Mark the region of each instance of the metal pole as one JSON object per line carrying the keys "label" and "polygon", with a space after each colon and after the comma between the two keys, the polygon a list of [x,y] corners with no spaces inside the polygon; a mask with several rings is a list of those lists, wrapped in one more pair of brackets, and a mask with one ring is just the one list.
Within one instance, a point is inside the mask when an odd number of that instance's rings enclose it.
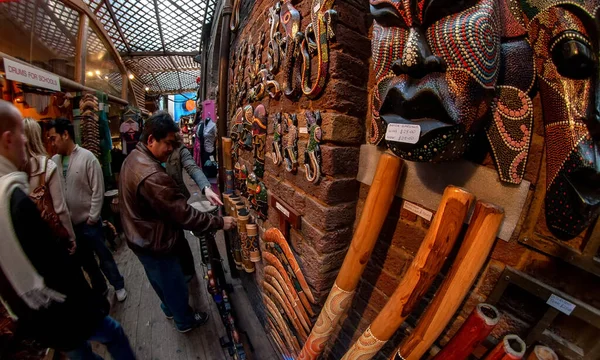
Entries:
{"label": "metal pole", "polygon": [[[223,9],[221,21],[220,58],[219,65],[219,80],[218,111],[218,120],[217,125],[218,135],[217,140],[227,136],[227,123],[228,85],[229,54],[230,50],[230,29],[229,24],[232,12],[232,0],[226,0]],[[218,152],[219,174],[218,182],[220,191],[224,191],[225,170],[223,164],[223,154],[219,145]]]}

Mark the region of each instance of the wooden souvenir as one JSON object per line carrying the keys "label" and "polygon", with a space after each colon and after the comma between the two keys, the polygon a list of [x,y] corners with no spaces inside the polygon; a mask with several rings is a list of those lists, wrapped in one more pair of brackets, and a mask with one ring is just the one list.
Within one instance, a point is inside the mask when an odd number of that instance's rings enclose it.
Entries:
{"label": "wooden souvenir", "polygon": [[292,279],[288,275],[288,274],[278,258],[273,254],[269,252],[265,251],[262,255],[266,263],[276,268],[287,285],[289,290],[293,290],[295,295],[299,299],[307,313],[311,316],[315,315],[310,304],[306,295],[303,291],[298,282],[292,282]]}
{"label": "wooden souvenir", "polygon": [[322,139],[321,121],[321,116],[319,111],[314,112],[310,111],[305,112],[309,137],[307,147],[304,156],[305,176],[307,180],[313,183],[318,183],[321,176],[321,156],[320,143]]}
{"label": "wooden souvenir", "polygon": [[[500,314],[494,306],[487,304],[481,303],[476,306],[457,332],[446,346],[439,352],[435,355],[434,360],[463,360],[468,358],[468,357],[480,343],[484,341],[500,320]],[[397,360],[402,359],[398,353],[394,353],[391,359]]]}
{"label": "wooden souvenir", "polygon": [[376,172],[350,246],[332,289],[318,318],[300,354],[298,359],[318,359],[339,321],[350,305],[356,288],[368,261],[395,195],[402,165],[402,160],[390,154],[383,154],[379,161]]}
{"label": "wooden souvenir", "polygon": [[556,353],[550,348],[546,346],[540,345],[536,345],[533,350],[530,354],[527,359],[530,360],[559,360],[559,359]]}
{"label": "wooden souvenir", "polygon": [[419,360],[433,344],[435,340],[439,337],[471,288],[481,268],[485,262],[494,243],[500,226],[504,217],[504,210],[492,204],[477,201],[470,224],[457,256],[450,270],[426,311],[420,318],[416,328],[403,341],[397,351],[398,356],[406,360]]}
{"label": "wooden souvenir", "polygon": [[280,272],[275,267],[267,264],[264,268],[264,273],[269,276],[276,280],[284,292],[290,303],[293,307],[295,312],[298,316],[303,325],[308,332],[310,328],[308,325],[310,323],[310,319],[306,311],[297,295],[295,288],[291,284],[291,282],[285,280]]}
{"label": "wooden souvenir", "polygon": [[515,360],[522,359],[524,355],[526,350],[526,346],[524,341],[518,336],[513,334],[505,336],[498,344],[483,360]]}
{"label": "wooden souvenir", "polygon": [[449,185],[445,190],[436,214],[428,231],[413,261],[395,291],[377,317],[347,352],[342,359],[371,359],[385,344],[415,307],[427,290],[441,269],[457,238],[474,199],[473,195],[461,188]]}

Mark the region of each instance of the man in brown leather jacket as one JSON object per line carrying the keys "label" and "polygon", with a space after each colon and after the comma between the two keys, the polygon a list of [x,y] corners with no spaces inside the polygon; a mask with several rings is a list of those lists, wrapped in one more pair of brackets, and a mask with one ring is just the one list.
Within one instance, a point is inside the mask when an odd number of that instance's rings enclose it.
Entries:
{"label": "man in brown leather jacket", "polygon": [[174,318],[178,332],[187,332],[205,323],[208,317],[206,313],[193,311],[188,304],[188,289],[178,257],[174,251],[185,239],[183,229],[200,232],[215,229],[229,229],[237,225],[233,217],[219,217],[197,211],[188,204],[184,195],[176,183],[166,172],[161,163],[166,162],[169,156],[173,152],[178,128],[169,114],[165,112],[157,112],[146,122],[142,136],[137,146],[128,156],[122,166],[119,187],[122,223],[129,247],[133,250],[143,265],[150,282],[162,302],[161,308],[168,318]]}

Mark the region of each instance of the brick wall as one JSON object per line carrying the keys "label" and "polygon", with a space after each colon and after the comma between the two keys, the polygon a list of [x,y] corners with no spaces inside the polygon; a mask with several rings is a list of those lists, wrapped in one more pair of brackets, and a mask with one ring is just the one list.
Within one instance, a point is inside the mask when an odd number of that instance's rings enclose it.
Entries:
{"label": "brick wall", "polygon": [[[259,102],[249,103],[255,107],[262,103],[268,111],[268,128],[264,182],[270,194],[279,197],[303,216],[299,230],[291,230],[289,242],[316,300],[315,313],[319,312],[332,285],[351,239],[360,184],[355,179],[358,170],[359,148],[365,138],[365,119],[367,111],[370,41],[366,36],[369,26],[367,12],[368,4],[357,1],[337,1],[335,8],[341,16],[335,29],[336,41],[330,44],[330,64],[328,80],[323,94],[313,101],[304,96],[294,102],[283,95],[277,100],[266,98]],[[298,115],[298,127],[306,127],[305,110],[321,111],[322,119],[323,140],[321,144],[322,158],[322,179],[317,185],[305,180],[304,153],[308,139],[308,134],[300,134],[298,144],[299,164],[298,173],[294,175],[286,171],[284,165],[275,166],[270,156],[275,114],[279,112],[294,113]],[[241,42],[250,38],[256,44],[262,32],[267,34],[261,63],[267,63],[267,46],[269,39],[268,8],[274,5],[274,1],[258,0],[253,3],[243,0],[241,8],[241,27],[232,37],[230,65],[235,67],[235,58]],[[302,16],[302,29],[310,22],[311,1],[292,1]],[[255,275],[243,277],[245,288],[253,290],[262,283],[262,267],[258,263]],[[278,214],[273,208],[269,208],[268,220],[262,224],[264,229],[279,226]],[[242,151],[239,162],[252,170],[253,159],[251,151]],[[230,121],[236,109],[231,100],[234,94],[230,93],[229,116]],[[282,70],[274,74],[279,84],[283,84],[284,74]],[[259,304],[254,304],[260,319],[264,316]],[[313,76],[316,72],[317,62],[313,61]]]}

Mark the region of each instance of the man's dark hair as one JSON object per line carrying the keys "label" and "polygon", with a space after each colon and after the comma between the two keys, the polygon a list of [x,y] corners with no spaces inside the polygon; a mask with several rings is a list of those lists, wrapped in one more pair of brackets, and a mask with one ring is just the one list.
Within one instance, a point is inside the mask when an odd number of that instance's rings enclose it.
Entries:
{"label": "man's dark hair", "polygon": [[58,118],[52,121],[51,120],[48,130],[54,128],[57,134],[62,135],[63,135],[65,131],[67,132],[70,138],[74,143],[75,141],[75,136],[74,127],[70,120],[69,120],[65,118]]}
{"label": "man's dark hair", "polygon": [[155,140],[159,141],[167,137],[169,133],[178,133],[179,129],[178,127],[169,113],[165,111],[160,111],[153,114],[144,124],[144,129],[140,141],[147,145],[149,136],[152,135]]}

